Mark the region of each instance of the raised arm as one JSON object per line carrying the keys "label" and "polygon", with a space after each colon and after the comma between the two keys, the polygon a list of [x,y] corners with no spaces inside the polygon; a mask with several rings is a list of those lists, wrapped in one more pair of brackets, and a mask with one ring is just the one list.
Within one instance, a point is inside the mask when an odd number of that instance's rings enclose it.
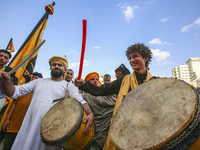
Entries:
{"label": "raised arm", "polygon": [[120,77],[116,80],[108,84],[105,84],[99,87],[89,83],[90,82],[85,81],[82,79],[78,80],[76,77],[75,81],[75,85],[81,90],[89,93],[95,96],[106,96],[114,94],[118,94],[119,90],[121,86],[122,81],[124,77],[125,76],[122,76]]}

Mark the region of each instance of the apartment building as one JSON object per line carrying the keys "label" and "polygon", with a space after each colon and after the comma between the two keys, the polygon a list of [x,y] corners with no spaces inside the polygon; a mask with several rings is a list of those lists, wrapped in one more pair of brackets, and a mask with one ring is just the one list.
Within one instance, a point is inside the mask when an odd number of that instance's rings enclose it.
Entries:
{"label": "apartment building", "polygon": [[194,86],[195,87],[200,87],[200,57],[195,57],[197,58],[190,58],[186,61],[186,65],[181,65],[172,69],[172,74],[173,78],[175,78],[183,80],[188,83]]}

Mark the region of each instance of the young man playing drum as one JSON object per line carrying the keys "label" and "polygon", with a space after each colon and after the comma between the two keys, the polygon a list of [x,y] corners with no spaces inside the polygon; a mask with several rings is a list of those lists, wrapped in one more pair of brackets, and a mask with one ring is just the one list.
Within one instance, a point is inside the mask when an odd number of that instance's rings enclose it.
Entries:
{"label": "young man playing drum", "polygon": [[23,85],[15,86],[11,84],[10,77],[5,73],[0,73],[0,84],[6,95],[7,95],[15,99],[16,98],[33,92],[32,100],[21,127],[16,138],[14,143],[12,147],[13,150],[42,150],[49,149],[47,150],[56,149],[61,149],[60,147],[46,146],[41,140],[40,132],[40,128],[41,122],[44,116],[51,107],[55,104],[53,100],[58,99],[65,97],[66,89],[71,97],[74,98],[80,102],[83,106],[85,111],[88,116],[85,118],[84,122],[86,122],[86,127],[83,132],[83,136],[87,135],[90,131],[93,121],[94,116],[88,104],[86,103],[78,92],[78,89],[71,83],[69,83],[63,79],[64,72],[65,72],[68,66],[68,62],[65,58],[58,56],[53,56],[49,61],[50,68],[51,72],[51,78],[46,78],[34,80],[30,82]]}
{"label": "young man playing drum", "polygon": [[[148,47],[141,43],[137,43],[127,48],[126,55],[133,70],[134,70],[132,74],[130,75],[123,76],[119,77],[119,78],[111,83],[98,87],[93,85],[82,79],[79,80],[78,81],[76,77],[75,84],[77,86],[79,86],[79,89],[89,93],[96,96],[102,96],[107,95],[118,94],[118,95],[113,114],[114,115],[121,104],[124,97],[133,89],[144,82],[145,82],[152,78],[152,76],[149,71],[148,68],[149,62],[151,61],[152,57],[152,53],[150,49]],[[113,143],[111,139],[110,132],[109,130],[108,136],[106,142],[104,146],[104,149],[112,150],[117,148]]]}

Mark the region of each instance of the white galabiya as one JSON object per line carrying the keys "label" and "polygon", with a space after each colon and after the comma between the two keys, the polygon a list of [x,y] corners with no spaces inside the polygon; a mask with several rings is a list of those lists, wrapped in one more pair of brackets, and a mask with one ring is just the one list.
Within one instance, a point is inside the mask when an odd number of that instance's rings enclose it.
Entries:
{"label": "white galabiya", "polygon": [[68,96],[75,99],[80,102],[83,106],[87,116],[84,120],[86,122],[86,126],[83,132],[83,136],[89,133],[92,125],[94,116],[89,107],[87,103],[86,103],[78,92],[78,88],[74,86],[70,81],[70,83],[64,80],[63,76],[68,66],[68,62],[65,58],[58,56],[53,56],[49,61],[51,72],[51,77],[49,78],[37,79],[25,84],[16,86],[12,85],[10,76],[5,73],[0,73],[0,84],[5,94],[10,97],[15,98],[31,93],[33,93],[32,99],[30,105],[28,109],[21,127],[18,133],[14,143],[11,150],[52,150],[61,149],[61,147],[50,147],[44,144],[41,139],[40,132],[41,121],[48,110],[55,104],[54,100],[64,98],[67,89],[68,93]]}
{"label": "white galabiya", "polygon": [[61,149],[58,147],[54,147],[45,145],[41,140],[40,132],[40,128],[41,122],[43,118],[46,113],[55,103],[51,102],[56,99],[63,98],[65,94],[65,91],[68,83],[68,92],[70,96],[71,97],[76,99],[82,103],[82,104],[86,103],[82,98],[78,92],[78,89],[70,82],[69,84],[66,80],[60,81],[54,81],[49,78],[45,78],[47,79],[38,79],[21,86],[16,88],[13,98],[19,97],[19,96],[34,92],[30,106],[27,112],[21,127],[19,131],[15,141],[12,147],[12,150],[44,150],[48,150]]}

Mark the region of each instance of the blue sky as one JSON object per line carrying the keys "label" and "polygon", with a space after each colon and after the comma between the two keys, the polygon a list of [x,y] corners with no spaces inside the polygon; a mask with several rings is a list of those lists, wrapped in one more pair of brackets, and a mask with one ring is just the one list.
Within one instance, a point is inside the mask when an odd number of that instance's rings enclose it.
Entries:
{"label": "blue sky", "polygon": [[[87,33],[85,55],[85,59],[82,76],[83,78],[89,73],[95,71],[101,74],[110,73],[114,78],[114,71],[117,65],[123,63],[133,72],[125,55],[126,49],[131,45],[140,42],[148,46],[153,51],[153,58],[149,67],[152,74],[162,77],[172,77],[172,68],[185,64],[190,57],[200,57],[200,0],[83,0],[55,0],[54,14],[50,16],[45,30],[43,38],[47,41],[40,49],[37,60],[35,70],[42,73],[44,77],[49,77],[50,73],[48,61],[53,55],[62,56],[66,55],[69,62],[69,68],[73,69],[75,73],[75,77],[78,76],[79,64],[81,52],[82,40],[82,20],[87,19]],[[0,33],[0,48],[6,48],[11,37],[13,39],[15,50],[18,50],[45,12],[44,8],[46,4],[50,4],[54,1],[44,0],[1,0],[0,11],[0,20],[1,24]]]}

